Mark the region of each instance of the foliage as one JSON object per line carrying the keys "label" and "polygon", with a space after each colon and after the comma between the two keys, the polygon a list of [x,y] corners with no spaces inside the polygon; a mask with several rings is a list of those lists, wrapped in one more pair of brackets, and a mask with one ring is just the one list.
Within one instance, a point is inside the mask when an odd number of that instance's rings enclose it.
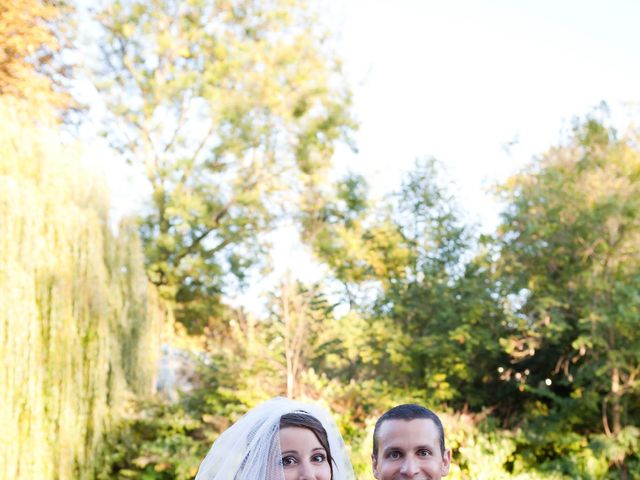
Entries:
{"label": "foliage", "polygon": [[104,443],[103,454],[96,464],[95,478],[100,480],[115,479],[121,480],[135,478],[147,480],[185,480],[194,478],[200,462],[209,448],[212,438],[207,436],[206,424],[193,419],[176,405],[168,405],[164,402],[156,400],[137,405],[134,412],[123,419],[118,426],[110,431]]}
{"label": "foliage", "polygon": [[122,223],[116,236],[108,225],[108,202],[104,187],[98,179],[84,171],[78,147],[59,145],[55,125],[33,125],[32,106],[10,96],[0,97],[0,117],[4,126],[0,131],[0,318],[0,357],[2,361],[0,380],[0,423],[4,431],[0,443],[0,477],[18,479],[91,478],[92,462],[99,448],[102,434],[119,415],[123,405],[132,394],[149,394],[154,387],[161,319],[155,309],[153,290],[149,287],[144,270],[141,245],[135,228],[130,224]]}
{"label": "foliage", "polygon": [[262,233],[268,230],[281,209],[314,201],[314,192],[321,186],[336,142],[345,137],[354,126],[349,114],[350,95],[341,76],[339,63],[328,47],[327,39],[310,7],[303,1],[207,0],[115,0],[97,14],[103,33],[103,66],[97,80],[111,115],[106,134],[114,147],[145,174],[151,188],[150,204],[141,226],[150,279],[168,300],[177,302],[176,317],[193,332],[200,332],[224,313],[219,299],[230,283],[242,287],[247,269],[260,254]]}
{"label": "foliage", "polygon": [[10,0],[0,0],[0,96],[8,96],[27,101],[38,109],[48,109],[52,108],[65,109],[71,107],[70,97],[63,87],[65,77],[69,76],[69,65],[61,61],[61,52],[68,43],[72,31],[69,27],[70,7],[64,2],[41,0],[22,0],[18,2]]}
{"label": "foliage", "polygon": [[[371,205],[366,196],[366,187],[361,178],[351,175],[338,185],[335,196],[313,211],[308,211],[305,219],[306,237],[320,258],[330,266],[336,279],[344,285],[350,306],[359,313],[345,317],[344,322],[358,321],[357,338],[343,338],[343,345],[355,343],[358,357],[350,366],[351,378],[364,379],[384,378],[394,386],[421,390],[436,402],[450,401],[458,407],[466,405],[478,410],[489,401],[488,391],[506,393],[512,387],[499,381],[495,372],[496,365],[506,358],[496,340],[506,331],[502,309],[497,299],[488,253],[467,261],[471,245],[470,231],[460,223],[452,198],[440,183],[438,163],[431,159],[417,162],[398,191],[381,206]],[[350,331],[345,324],[343,331]]]}
{"label": "foliage", "polygon": [[[619,437],[626,426],[634,426],[639,411],[640,337],[638,333],[638,317],[640,277],[640,156],[634,138],[620,137],[594,114],[576,125],[573,134],[566,144],[552,149],[527,172],[512,178],[502,191],[510,204],[499,232],[501,247],[498,275],[512,301],[512,322],[517,331],[502,342],[513,361],[505,375],[516,375],[524,393],[522,407],[528,409],[534,403],[540,403],[556,428],[569,428],[577,434],[602,432],[613,438]],[[622,449],[610,462],[621,467],[629,450]],[[566,437],[549,435],[551,443],[560,443]],[[558,463],[567,452],[557,451]]]}

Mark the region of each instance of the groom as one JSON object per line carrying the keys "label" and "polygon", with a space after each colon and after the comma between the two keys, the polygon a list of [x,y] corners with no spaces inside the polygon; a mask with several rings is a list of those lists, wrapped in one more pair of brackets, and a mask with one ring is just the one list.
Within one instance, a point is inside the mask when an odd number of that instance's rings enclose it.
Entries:
{"label": "groom", "polygon": [[430,410],[416,404],[405,404],[396,406],[388,411],[379,418],[374,428],[372,462],[374,477],[379,480],[418,479],[428,479],[437,480],[447,475],[449,470],[451,458],[451,451],[445,448],[443,425],[437,415]]}

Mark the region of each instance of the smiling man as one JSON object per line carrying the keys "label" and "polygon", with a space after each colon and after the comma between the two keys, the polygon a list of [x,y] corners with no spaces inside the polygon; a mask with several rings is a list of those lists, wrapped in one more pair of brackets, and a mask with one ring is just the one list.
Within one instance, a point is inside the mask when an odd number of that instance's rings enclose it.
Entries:
{"label": "smiling man", "polygon": [[451,452],[445,448],[443,425],[437,415],[430,410],[416,404],[404,404],[392,408],[379,418],[374,428],[372,463],[374,475],[377,480],[400,480],[404,479],[423,480],[437,480],[447,475],[449,470],[451,458]]}

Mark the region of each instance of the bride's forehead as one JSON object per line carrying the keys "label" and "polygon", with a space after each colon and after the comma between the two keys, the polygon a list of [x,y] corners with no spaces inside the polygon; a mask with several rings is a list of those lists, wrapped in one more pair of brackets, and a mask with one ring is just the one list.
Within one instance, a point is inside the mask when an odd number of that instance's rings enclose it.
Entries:
{"label": "bride's forehead", "polygon": [[298,437],[303,437],[308,435],[315,436],[315,435],[311,429],[301,426],[286,426],[280,428],[280,437],[286,436],[287,438]]}
{"label": "bride's forehead", "polygon": [[318,443],[319,443],[314,432],[307,428],[295,426],[288,426],[280,429],[279,435],[281,443],[284,441],[307,441],[313,440]]}

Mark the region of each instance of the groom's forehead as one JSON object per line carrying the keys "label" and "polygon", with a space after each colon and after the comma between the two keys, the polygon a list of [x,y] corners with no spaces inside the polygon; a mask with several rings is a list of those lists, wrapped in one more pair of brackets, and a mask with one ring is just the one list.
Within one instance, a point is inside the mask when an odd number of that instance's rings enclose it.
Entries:
{"label": "groom's forehead", "polygon": [[424,418],[418,418],[409,420],[399,419],[387,419],[380,424],[377,434],[379,449],[383,449],[392,446],[408,445],[416,442],[427,445],[437,445],[439,441],[439,434],[438,429],[433,420]]}

